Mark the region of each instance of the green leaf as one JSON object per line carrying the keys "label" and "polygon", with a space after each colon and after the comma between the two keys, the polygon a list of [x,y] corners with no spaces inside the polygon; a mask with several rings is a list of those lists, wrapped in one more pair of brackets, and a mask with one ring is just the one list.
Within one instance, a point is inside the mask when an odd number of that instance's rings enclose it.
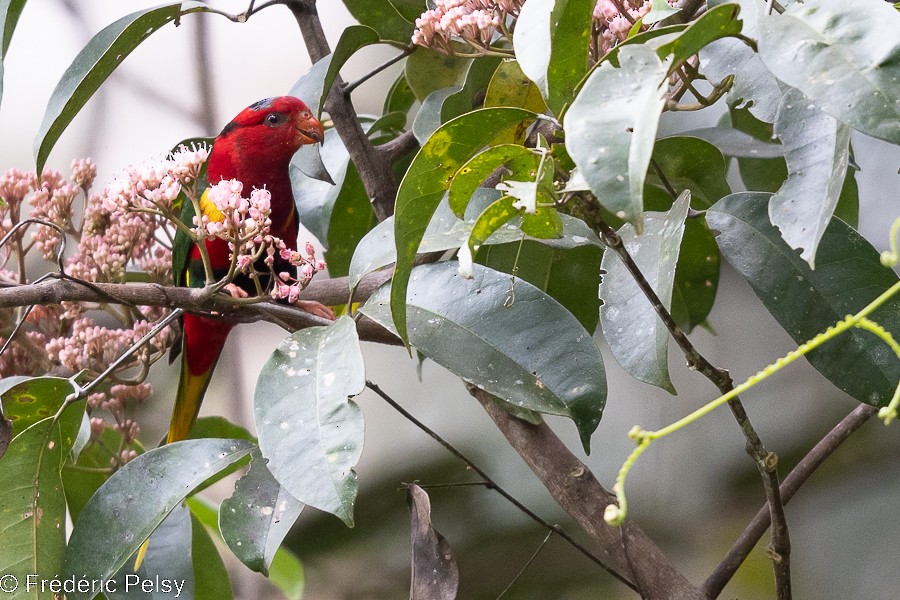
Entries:
{"label": "green leaf", "polygon": [[658,56],[662,59],[672,55],[671,65],[675,66],[695,55],[702,49],[713,42],[722,38],[736,35],[742,33],[743,23],[738,17],[740,10],[736,4],[724,4],[710,9],[692,23],[683,31],[670,41],[658,44],[664,38],[656,38],[648,44],[657,47]]}
{"label": "green leaf", "polygon": [[839,120],[868,135],[900,145],[900,60],[900,45],[897,40],[897,33],[900,29],[900,14],[885,2],[872,2],[868,0],[814,0],[795,3],[788,7],[783,14],[760,18],[759,54],[766,65],[778,79],[804,93],[815,106]]}
{"label": "green leaf", "polygon": [[[354,289],[365,274],[396,262],[396,254],[393,217],[389,217],[370,231],[358,245],[351,262],[349,277],[350,288]],[[476,216],[464,221],[457,219],[443,200],[439,205],[423,236],[419,250],[424,253],[440,251],[462,247],[470,235]],[[595,234],[582,220],[566,215],[559,215],[563,222],[563,237],[541,241],[550,247],[567,249],[586,245],[603,246]],[[523,235],[514,221],[496,232],[484,243],[489,244],[518,243]],[[481,188],[475,197],[490,196],[489,202],[496,200],[498,194],[492,190]],[[480,203],[473,199],[472,204]],[[483,192],[494,192],[489,195]]]}
{"label": "green leaf", "polygon": [[449,196],[449,206],[459,218],[463,218],[470,199],[486,178],[502,166],[520,162],[524,165],[534,168],[537,164],[539,157],[535,155],[534,151],[517,144],[500,144],[486,149],[465,162],[454,174],[448,190]]}
{"label": "green leaf", "polygon": [[[731,193],[726,176],[726,162],[721,152],[713,144],[698,138],[682,136],[676,136],[657,140],[653,152],[653,159],[677,194],[687,190],[691,191],[691,202],[694,207],[700,209],[707,208],[723,197]],[[647,176],[647,183],[664,187],[655,169],[651,167]]]}
{"label": "green leaf", "polygon": [[480,246],[497,231],[500,227],[508,222],[513,217],[519,214],[519,209],[513,206],[517,199],[510,196],[504,196],[486,207],[475,221],[469,236],[467,243],[471,253],[477,252]]}
{"label": "green leaf", "polygon": [[[63,445],[60,423],[45,419],[32,425],[17,436],[0,461],[0,530],[3,542],[0,546],[0,574],[14,576],[19,582],[18,588],[5,596],[12,599],[33,598],[49,599],[54,596],[48,591],[42,593],[34,589],[28,591],[25,584],[29,574],[39,574],[48,577],[60,572],[65,550],[65,499],[60,471],[68,449]],[[10,592],[5,586],[3,591]]]}
{"label": "green leaf", "polygon": [[422,104],[413,122],[412,130],[419,144],[423,145],[432,134],[440,127],[443,122],[442,117],[442,111],[444,104],[449,97],[461,91],[462,88],[458,86],[451,86],[433,91],[422,101]]}
{"label": "green leaf", "polygon": [[532,237],[543,239],[559,238],[562,235],[563,225],[561,218],[555,207],[538,206],[534,214],[525,213],[522,217],[522,221],[521,228],[523,232]]}
{"label": "green leaf", "polygon": [[286,596],[287,600],[300,600],[303,595],[305,578],[302,564],[295,554],[282,547],[276,553],[269,570],[269,580],[274,585]]}
{"label": "green leaf", "polygon": [[521,7],[514,34],[514,44],[521,69],[538,87],[552,112],[558,116],[562,114],[565,106],[572,101],[573,90],[587,72],[593,22],[592,15],[596,2],[592,0],[532,0]]}
{"label": "green leaf", "polygon": [[679,9],[673,8],[664,0],[653,0],[651,10],[642,18],[642,22],[647,25],[651,25],[667,18],[673,16],[679,12]]}
{"label": "green leaf", "polygon": [[513,108],[484,108],[458,117],[441,126],[422,147],[412,162],[400,185],[395,206],[395,239],[397,251],[397,262],[392,289],[392,308],[395,322],[402,340],[406,341],[405,296],[409,276],[420,242],[430,220],[458,168],[479,150],[506,129],[534,115],[529,111]]}
{"label": "green leaf", "polygon": [[225,418],[220,416],[209,416],[198,418],[192,427],[189,435],[189,439],[205,439],[209,438],[236,439],[247,441],[255,445],[257,442],[256,438],[245,428],[231,422]]}
{"label": "green leaf", "polygon": [[603,249],[598,245],[586,245],[569,248],[553,247],[537,241],[527,239],[523,241],[484,246],[476,257],[477,262],[493,269],[512,274],[514,267],[516,277],[528,282],[551,296],[573,314],[587,331],[593,334],[598,324],[600,303],[597,291],[600,278],[600,266]]}
{"label": "green leaf", "polygon": [[67,395],[73,392],[72,384],[68,379],[53,377],[37,377],[31,378],[14,379],[6,390],[2,390],[2,405],[3,415],[13,424],[13,438],[31,426],[40,421],[55,415],[64,402]]}
{"label": "green leaf", "polygon": [[410,19],[412,12],[409,7],[419,6],[420,13],[425,11],[424,2],[408,0],[344,0],[344,4],[353,17],[362,24],[370,27],[376,31],[382,40],[394,42],[399,45],[408,45],[411,41],[412,34],[414,29],[414,18]]}
{"label": "green leaf", "polygon": [[347,398],[361,393],[365,384],[365,372],[354,321],[348,317],[341,317],[328,327],[313,327],[296,332],[283,341],[265,364],[258,379],[254,399],[254,412],[262,456],[269,460],[268,469],[289,494],[301,502],[338,516],[349,526],[353,527],[353,508],[357,492],[357,478],[353,468],[360,456],[363,442],[363,416],[358,406]]}
{"label": "green leaf", "polygon": [[388,114],[394,112],[398,112],[407,113],[416,101],[416,98],[406,78],[405,73],[401,73],[389,90],[385,99],[382,114]]}
{"label": "green leaf", "polygon": [[663,64],[652,49],[639,46],[630,46],[622,49],[619,56],[622,67],[617,69],[609,63],[604,63],[592,73],[566,114],[564,124],[567,135],[566,145],[569,153],[602,206],[631,223],[640,230],[643,207],[643,186],[653,149],[659,117],[664,105],[664,99],[661,87],[666,78],[667,66]]}
{"label": "green leaf", "polygon": [[834,216],[840,219],[852,227],[857,228],[859,215],[859,191],[856,176],[857,169],[851,165],[848,169],[846,175],[838,202],[834,212]]}
{"label": "green leaf", "polygon": [[705,140],[714,145],[724,156],[742,158],[758,158],[762,159],[783,157],[783,150],[780,143],[764,142],[740,130],[719,124],[719,126],[702,128],[686,131],[683,135]]}
{"label": "green leaf", "polygon": [[516,60],[505,60],[500,63],[493,75],[487,89],[484,102],[485,107],[517,107],[526,109],[541,115],[547,108],[539,89],[524,73]]}
{"label": "green leaf", "polygon": [[336,130],[332,128],[327,131],[320,151],[320,155],[327,171],[333,180],[334,184],[306,175],[296,162],[296,156],[292,161],[290,167],[291,184],[301,223],[323,244],[327,244],[334,206],[343,188],[350,160],[349,154]]}
{"label": "green leaf", "polygon": [[[606,273],[600,286],[600,295],[603,302],[600,312],[600,322],[612,354],[627,372],[637,379],[676,394],[668,374],[667,353],[669,332],[657,315],[655,310],[621,260],[615,252],[605,252],[601,267]],[[644,218],[644,233],[638,236],[630,224],[626,224],[618,231],[625,246],[665,308],[670,308],[676,268],[691,194],[684,191],[668,213],[647,213]]]}
{"label": "green leaf", "polygon": [[254,452],[250,464],[250,470],[236,483],[233,495],[222,502],[219,514],[219,525],[223,539],[232,551],[248,568],[266,575],[276,552],[284,538],[298,518],[304,505],[289,494],[275,479],[266,467],[266,461],[258,452]]}
{"label": "green leaf", "polygon": [[[153,449],[131,461],[110,477],[84,507],[71,535],[66,555],[65,574],[82,579],[108,579],[116,573],[176,506],[196,487],[223,469],[249,454],[254,446],[242,440],[203,439],[178,442]],[[96,594],[76,593],[68,596],[73,600],[80,598],[90,599]]]}
{"label": "green leaf", "polygon": [[379,43],[380,39],[378,33],[370,27],[361,25],[351,26],[344,30],[333,52],[317,61],[306,74],[301,77],[290,90],[289,94],[297,97],[304,101],[315,115],[320,114],[337,75],[341,68],[352,55],[365,46]]}
{"label": "green leaf", "polygon": [[208,530],[196,515],[191,511],[191,525],[192,539],[191,554],[193,562],[194,584],[194,600],[229,600],[234,597],[226,568]]}
{"label": "green leaf", "polygon": [[[166,598],[180,597],[197,599],[195,588],[194,558],[192,554],[192,523],[190,511],[185,506],[178,504],[156,529],[149,538],[146,554],[139,568],[135,572],[133,562],[126,563],[111,579],[109,586],[105,586],[103,592],[108,600],[133,600],[142,599],[151,600]],[[151,590],[143,590],[140,584],[143,580],[154,583]],[[212,562],[212,557],[203,557],[203,561]]]}
{"label": "green leaf", "polygon": [[418,100],[422,102],[432,93],[438,90],[453,86],[463,87],[464,78],[472,59],[445,55],[435,51],[422,48],[418,48],[414,53],[407,58],[405,66],[405,76],[410,88]]}
{"label": "green leaf", "polygon": [[[733,82],[727,96],[729,106],[734,107],[746,106],[756,118],[769,122],[773,122],[782,94],[779,82],[766,66],[755,51],[743,41],[733,38],[725,38],[713,42],[700,51],[700,70],[715,85],[721,85],[727,76],[734,76]],[[738,0],[741,10],[740,16],[743,22],[743,35],[753,39],[758,39],[758,12],[756,0]]]}
{"label": "green leaf", "polygon": [[351,163],[348,168],[344,183],[332,210],[325,257],[330,277],[341,277],[348,274],[351,260],[357,245],[378,222],[355,166]]}
{"label": "green leaf", "polygon": [[[776,192],[786,180],[788,175],[787,165],[783,155],[784,150],[779,143],[780,153],[771,158],[755,157],[746,157],[738,158],[738,165],[742,181],[749,191]],[[728,117],[733,123],[735,128],[748,134],[758,141],[766,142],[774,139],[774,128],[772,124],[757,119],[749,108],[731,108]]]}
{"label": "green leaf", "polygon": [[788,173],[787,179],[770,201],[769,216],[771,221],[781,232],[782,237],[791,248],[802,249],[801,256],[814,269],[817,246],[834,212],[844,185],[850,153],[850,127],[815,108],[800,91],[792,89],[785,94],[774,125],[776,134],[784,147]]}
{"label": "green leaf", "polygon": [[41,173],[51,150],[65,129],[95,92],[129,54],[148,37],[157,30],[170,22],[179,20],[182,15],[195,12],[204,12],[210,10],[202,1],[170,2],[157,7],[138,11],[121,18],[105,28],[93,37],[77,56],[65,72],[51,95],[43,120],[34,142],[34,151],[36,163],[36,172]]}
{"label": "green leaf", "polygon": [[682,330],[689,333],[698,325],[704,325],[715,301],[719,279],[721,258],[713,235],[703,221],[698,219],[688,219],[685,223],[685,229],[676,267],[674,284],[672,292],[671,315]]}
{"label": "green leaf", "polygon": [[[590,436],[599,423],[606,400],[606,382],[602,359],[590,336],[570,312],[546,294],[525,281],[516,281],[515,300],[507,307],[503,306],[510,288],[509,276],[476,264],[471,281],[458,276],[456,261],[418,266],[414,271],[408,301],[410,342],[425,355],[463,379],[510,403],[543,413],[567,416],[576,423],[585,451],[589,451]],[[394,298],[387,284],[375,292],[360,310],[367,316],[396,332],[388,302]]]}
{"label": "green leaf", "polygon": [[133,450],[139,454],[143,453],[143,448],[136,443],[124,446],[123,435],[112,427],[106,425],[98,441],[89,442],[80,454],[74,465],[70,460],[63,469],[62,474],[68,511],[73,522],[77,520],[83,508],[91,497],[114,472],[110,462],[118,458],[113,454],[121,447],[125,450]]}
{"label": "green leaf", "polygon": [[[726,197],[708,211],[706,217],[708,224],[717,234],[716,240],[724,257],[748,281],[767,309],[798,344],[804,343],[839,320],[858,311],[898,281],[897,275],[881,265],[879,252],[852,228],[837,219],[832,220],[819,244],[815,271],[783,241],[777,229],[770,223],[767,208],[771,194],[744,192]],[[838,387],[861,402],[881,406],[888,404],[900,376],[900,360],[878,337],[859,329],[852,329],[806,355],[809,362]],[[900,299],[895,297],[870,316],[897,338],[900,334]]]}
{"label": "green leaf", "polygon": [[23,9],[27,0],[0,0],[0,100],[2,100],[3,90],[3,63],[17,23]]}

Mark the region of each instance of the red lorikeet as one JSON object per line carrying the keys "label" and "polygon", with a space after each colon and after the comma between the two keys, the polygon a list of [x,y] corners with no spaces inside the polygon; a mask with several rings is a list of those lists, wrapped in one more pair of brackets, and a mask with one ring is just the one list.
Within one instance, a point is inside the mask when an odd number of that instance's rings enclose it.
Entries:
{"label": "red lorikeet", "polygon": [[[283,240],[289,248],[297,250],[298,216],[294,201],[289,173],[289,162],[300,146],[323,142],[324,129],[305,103],[294,97],[282,96],[259,101],[240,112],[222,131],[215,140],[208,160],[207,178],[211,185],[223,180],[237,179],[246,190],[266,188],[271,194],[271,234]],[[166,443],[186,439],[196,419],[204,395],[232,324],[223,320],[188,314],[183,318],[182,367],[177,396]],[[192,245],[185,265],[173,265],[178,284],[201,288],[206,281],[199,247]],[[216,238],[205,242],[213,270],[217,278],[227,273],[231,260],[227,241]],[[229,288],[233,295],[256,294],[255,287],[248,277],[239,278]],[[314,301],[299,304],[308,312],[333,319],[335,315],[326,307]],[[222,216],[204,193],[200,203],[201,210],[212,220],[221,220]],[[274,272],[290,271],[291,267],[276,254]]]}

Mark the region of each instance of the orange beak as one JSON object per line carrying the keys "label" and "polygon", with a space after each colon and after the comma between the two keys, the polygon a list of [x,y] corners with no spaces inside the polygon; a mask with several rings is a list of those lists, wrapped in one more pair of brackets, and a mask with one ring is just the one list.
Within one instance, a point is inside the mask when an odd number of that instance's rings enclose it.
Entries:
{"label": "orange beak", "polygon": [[310,113],[304,111],[298,115],[295,125],[298,135],[298,140],[301,145],[320,143],[324,140],[324,129],[320,121]]}

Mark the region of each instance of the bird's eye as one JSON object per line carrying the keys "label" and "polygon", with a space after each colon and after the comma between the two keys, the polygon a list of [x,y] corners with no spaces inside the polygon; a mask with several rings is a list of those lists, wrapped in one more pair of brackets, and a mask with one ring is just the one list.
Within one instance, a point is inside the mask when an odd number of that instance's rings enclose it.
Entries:
{"label": "bird's eye", "polygon": [[267,126],[272,127],[276,127],[280,125],[285,122],[285,118],[283,114],[279,113],[271,113],[266,116],[264,121]]}

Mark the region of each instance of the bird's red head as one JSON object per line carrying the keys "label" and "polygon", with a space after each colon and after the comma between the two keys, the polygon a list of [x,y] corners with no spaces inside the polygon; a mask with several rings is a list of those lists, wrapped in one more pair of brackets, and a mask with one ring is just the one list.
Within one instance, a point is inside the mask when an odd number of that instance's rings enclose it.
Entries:
{"label": "bird's red head", "polygon": [[280,96],[259,101],[244,109],[224,128],[214,144],[213,153],[225,151],[234,156],[240,156],[245,163],[260,160],[270,163],[286,163],[301,146],[322,142],[324,135],[323,126],[303,101],[291,96]]}

